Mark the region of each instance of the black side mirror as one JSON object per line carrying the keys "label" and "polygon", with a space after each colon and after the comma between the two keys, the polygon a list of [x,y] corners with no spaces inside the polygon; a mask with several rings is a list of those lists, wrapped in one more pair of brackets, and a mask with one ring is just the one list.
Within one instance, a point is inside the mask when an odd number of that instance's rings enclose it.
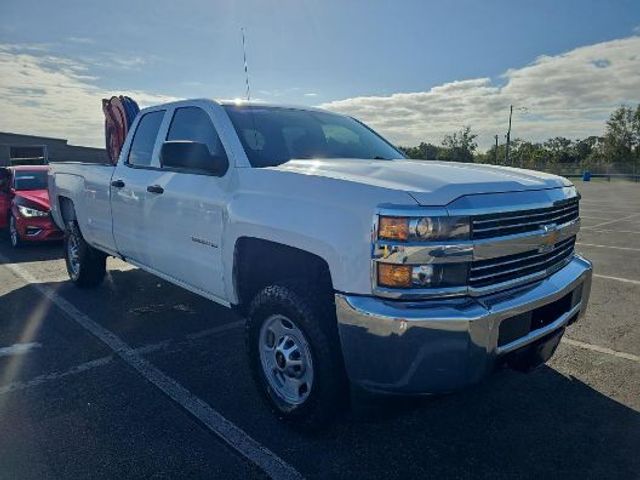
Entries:
{"label": "black side mirror", "polygon": [[223,176],[227,171],[229,164],[226,155],[220,156],[212,155],[206,145],[202,143],[189,141],[167,141],[163,143],[160,154],[160,161],[163,168],[170,168],[183,171],[187,173],[196,173],[217,176]]}

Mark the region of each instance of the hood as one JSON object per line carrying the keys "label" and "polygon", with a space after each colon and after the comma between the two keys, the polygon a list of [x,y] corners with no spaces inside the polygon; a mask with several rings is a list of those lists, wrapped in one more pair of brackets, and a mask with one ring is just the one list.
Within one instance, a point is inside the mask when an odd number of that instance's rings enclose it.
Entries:
{"label": "hood", "polygon": [[450,162],[401,160],[324,159],[315,160],[293,160],[276,167],[269,167],[277,170],[336,179],[383,188],[408,192],[420,205],[431,206],[444,206],[462,196],[473,194],[498,193],[548,189],[571,185],[568,181],[561,177],[540,172],[501,166]]}
{"label": "hood", "polygon": [[41,190],[24,190],[16,191],[15,194],[14,201],[20,199],[28,203],[32,204],[39,209],[45,211],[49,211],[50,207],[49,196],[48,192],[45,188]]}

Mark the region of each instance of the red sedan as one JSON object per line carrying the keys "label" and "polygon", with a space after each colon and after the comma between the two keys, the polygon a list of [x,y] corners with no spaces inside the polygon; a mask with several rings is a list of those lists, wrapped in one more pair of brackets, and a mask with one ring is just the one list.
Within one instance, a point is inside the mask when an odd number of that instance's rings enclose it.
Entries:
{"label": "red sedan", "polygon": [[63,232],[59,230],[52,220],[50,214],[50,205],[47,187],[47,166],[17,166],[0,169],[0,228],[8,227],[12,246],[17,247],[26,242],[35,242],[57,240],[63,239]]}

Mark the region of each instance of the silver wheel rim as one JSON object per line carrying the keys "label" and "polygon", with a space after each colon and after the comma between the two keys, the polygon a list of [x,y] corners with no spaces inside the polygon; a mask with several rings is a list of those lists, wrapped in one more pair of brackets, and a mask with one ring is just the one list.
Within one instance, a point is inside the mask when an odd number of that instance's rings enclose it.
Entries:
{"label": "silver wheel rim", "polygon": [[259,344],[260,358],[263,371],[270,386],[279,399],[290,405],[299,405],[305,402],[311,392],[314,376],[314,372],[310,347],[302,331],[288,318],[280,314],[275,314],[266,319],[260,330]]}
{"label": "silver wheel rim", "polygon": [[71,272],[73,278],[77,278],[79,274],[80,269],[79,246],[77,237],[73,234],[70,234],[68,239],[67,246],[67,253],[68,261]]}
{"label": "silver wheel rim", "polygon": [[15,247],[18,243],[18,234],[17,229],[15,224],[15,220],[13,216],[11,216],[10,219],[10,236],[11,244]]}

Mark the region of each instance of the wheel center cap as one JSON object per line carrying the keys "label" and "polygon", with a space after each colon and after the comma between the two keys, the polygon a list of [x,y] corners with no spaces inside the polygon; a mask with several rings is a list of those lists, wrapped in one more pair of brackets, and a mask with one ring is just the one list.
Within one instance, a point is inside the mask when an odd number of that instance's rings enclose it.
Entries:
{"label": "wheel center cap", "polygon": [[284,356],[282,352],[278,351],[275,356],[277,365],[280,369],[284,369],[286,366],[286,361]]}

